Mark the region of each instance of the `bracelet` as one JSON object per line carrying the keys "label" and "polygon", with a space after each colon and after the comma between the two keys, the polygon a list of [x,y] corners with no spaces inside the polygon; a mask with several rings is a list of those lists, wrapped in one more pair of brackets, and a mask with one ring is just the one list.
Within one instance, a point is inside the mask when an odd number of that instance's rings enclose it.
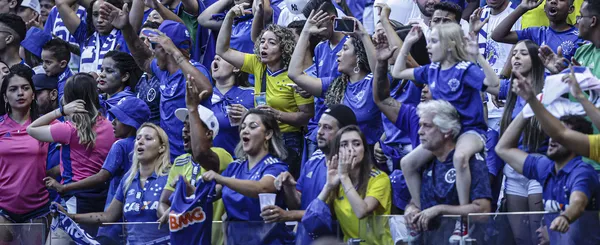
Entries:
{"label": "bracelet", "polygon": [[557,217],[562,217],[566,219],[570,225],[572,223],[570,218],[568,217],[564,214],[561,214]]}

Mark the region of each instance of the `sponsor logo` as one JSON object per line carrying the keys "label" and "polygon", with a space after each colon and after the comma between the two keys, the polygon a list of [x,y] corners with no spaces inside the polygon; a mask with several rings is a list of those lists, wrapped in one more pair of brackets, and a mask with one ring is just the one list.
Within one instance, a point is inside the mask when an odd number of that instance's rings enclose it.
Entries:
{"label": "sponsor logo", "polygon": [[183,229],[189,226],[197,223],[204,222],[206,218],[206,214],[201,207],[196,207],[191,211],[179,214],[172,212],[169,215],[169,227],[171,232],[175,232]]}

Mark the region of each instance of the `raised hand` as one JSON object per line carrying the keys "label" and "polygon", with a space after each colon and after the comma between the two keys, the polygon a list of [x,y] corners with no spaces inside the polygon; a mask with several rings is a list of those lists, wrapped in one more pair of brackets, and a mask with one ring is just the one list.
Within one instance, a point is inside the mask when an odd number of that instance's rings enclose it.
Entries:
{"label": "raised hand", "polygon": [[483,8],[477,8],[470,17],[469,21],[470,31],[472,33],[478,34],[482,28],[489,20],[489,16],[481,22],[481,17],[483,10]]}
{"label": "raised hand", "polygon": [[385,3],[378,3],[374,5],[374,7],[379,9],[379,12],[380,20],[387,19],[385,20],[389,20],[389,17],[391,13],[391,8]]}
{"label": "raised hand", "polygon": [[466,45],[467,45],[465,50],[467,53],[472,59],[476,60],[480,53],[479,52],[478,34],[474,33],[470,33],[469,35],[465,37],[465,41]]}
{"label": "raised hand", "polygon": [[340,179],[338,173],[338,155],[334,155],[330,161],[329,159],[326,163],[327,167],[327,180],[326,185],[333,190],[338,187],[340,183]]}
{"label": "raised hand", "polygon": [[538,55],[544,65],[552,74],[556,74],[568,67],[569,61],[568,59],[564,58],[562,52],[562,48],[559,46],[557,50],[558,54],[554,53],[550,47],[546,45],[542,45],[538,51]]}
{"label": "raised hand", "polygon": [[158,5],[159,4],[161,3],[156,0],[144,0],[144,2],[145,6],[146,6],[152,9],[157,9]]}
{"label": "raised hand", "polygon": [[416,25],[412,27],[410,31],[405,38],[404,43],[406,45],[412,46],[414,44],[420,39],[423,34],[423,33],[420,26]]}
{"label": "raised hand", "polygon": [[523,8],[523,9],[528,11],[533,9],[537,7],[542,4],[543,0],[523,0],[518,7]]}
{"label": "raised hand", "polygon": [[107,2],[103,2],[100,7],[100,11],[99,19],[103,20],[112,24],[112,26],[120,30],[130,25],[128,15],[129,17],[129,8],[126,2],[121,10],[113,5]]}
{"label": "raised hand", "polygon": [[572,65],[569,65],[570,72],[569,74],[565,74],[562,78],[562,82],[569,84],[570,89],[570,93],[576,98],[585,98],[585,95],[581,89],[580,85],[575,76],[574,71]]}
{"label": "raised hand", "polygon": [[354,27],[355,31],[352,33],[348,33],[344,32],[345,35],[349,35],[358,38],[361,36],[365,35],[369,35],[368,33],[362,24],[359,20],[353,17],[347,16],[345,16],[341,19],[353,20],[355,24],[354,23]]}
{"label": "raised hand", "polygon": [[85,110],[85,101],[79,99],[74,101],[73,101],[68,104],[63,106],[63,111],[66,116],[72,116],[73,114],[80,113],[87,113],[87,110]]}
{"label": "raised hand", "polygon": [[249,4],[251,3],[242,3],[234,6],[228,11],[227,15],[232,15],[232,17],[237,18],[235,17],[240,17],[245,15],[252,14],[252,10],[245,10],[252,5]]}
{"label": "raised hand", "polygon": [[171,55],[179,50],[175,45],[170,37],[167,36],[163,33],[156,30],[156,32],[160,34],[158,35],[152,35],[148,36],[148,40],[152,43],[160,44],[167,54]]}
{"label": "raised hand", "polygon": [[356,162],[356,158],[352,155],[352,151],[348,149],[340,149],[339,153],[338,154],[339,158],[338,163],[338,174],[341,178],[342,177],[348,176],[349,173],[352,168],[352,166],[354,166]]}
{"label": "raised hand", "polygon": [[311,35],[315,35],[322,32],[326,30],[326,27],[322,24],[324,23],[328,20],[329,16],[327,13],[323,11],[319,11],[315,13],[315,11],[313,10],[306,21],[304,28],[304,30],[307,30]]}
{"label": "raised hand", "polygon": [[524,77],[521,73],[517,72],[513,73],[515,77],[513,80],[512,91],[527,101],[531,99],[535,99],[535,94],[532,87],[530,79],[528,77]]}
{"label": "raised hand", "polygon": [[189,74],[187,75],[186,88],[186,106],[190,109],[196,109],[196,107],[200,104],[202,100],[204,100],[208,92],[206,91],[199,92],[198,88],[197,87],[194,82],[195,78]]}

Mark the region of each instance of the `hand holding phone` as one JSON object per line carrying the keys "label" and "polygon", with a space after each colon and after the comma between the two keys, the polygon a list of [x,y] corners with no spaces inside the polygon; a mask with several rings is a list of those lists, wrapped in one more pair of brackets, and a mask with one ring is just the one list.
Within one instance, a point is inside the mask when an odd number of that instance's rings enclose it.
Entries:
{"label": "hand holding phone", "polygon": [[335,19],[334,20],[334,31],[337,32],[342,32],[351,33],[355,32],[355,24],[354,20],[350,19],[343,19],[337,18]]}

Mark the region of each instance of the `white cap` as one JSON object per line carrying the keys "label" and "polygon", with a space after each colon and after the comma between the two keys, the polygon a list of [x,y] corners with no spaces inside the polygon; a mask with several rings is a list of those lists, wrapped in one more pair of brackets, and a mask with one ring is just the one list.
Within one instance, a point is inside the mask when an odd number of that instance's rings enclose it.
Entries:
{"label": "white cap", "polygon": [[308,2],[308,0],[284,0],[286,4],[288,10],[295,15],[302,14],[302,10],[304,9]]}
{"label": "white cap", "polygon": [[[208,130],[214,131],[213,132],[213,138],[217,136],[219,129],[219,124],[218,120],[213,112],[209,109],[201,105],[198,105],[198,110],[200,117],[201,121],[207,126]],[[187,108],[180,108],[175,111],[175,115],[180,121],[184,122],[189,113],[188,112]]]}
{"label": "white cap", "polygon": [[23,0],[23,1],[21,4],[22,7],[27,7],[32,9],[39,14],[41,13],[41,9],[39,0]]}

